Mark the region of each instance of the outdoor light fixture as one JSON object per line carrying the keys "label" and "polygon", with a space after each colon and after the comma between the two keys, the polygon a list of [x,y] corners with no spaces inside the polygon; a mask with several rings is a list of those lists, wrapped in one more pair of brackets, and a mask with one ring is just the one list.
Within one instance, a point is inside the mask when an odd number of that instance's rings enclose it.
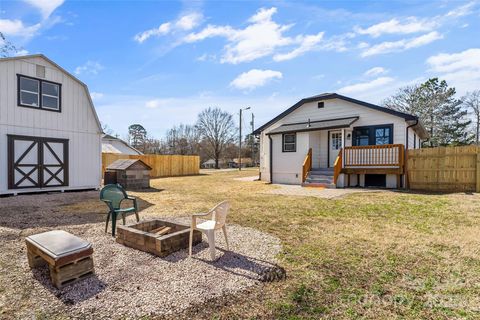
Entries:
{"label": "outdoor light fixture", "polygon": [[350,140],[351,139],[351,135],[349,132],[347,135],[347,140]]}

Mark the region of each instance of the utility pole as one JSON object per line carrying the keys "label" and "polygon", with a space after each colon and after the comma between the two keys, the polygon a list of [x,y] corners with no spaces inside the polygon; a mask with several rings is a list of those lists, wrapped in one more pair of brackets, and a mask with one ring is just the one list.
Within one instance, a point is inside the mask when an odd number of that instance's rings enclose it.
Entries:
{"label": "utility pole", "polygon": [[255,138],[253,134],[254,130],[254,115],[252,111],[251,118],[251,155],[253,163],[256,167],[255,147]]}
{"label": "utility pole", "polygon": [[239,171],[241,171],[242,163],[241,159],[242,145],[242,114],[243,110],[249,110],[250,108],[251,107],[247,107],[245,108],[241,108],[239,114],[239,164]]}

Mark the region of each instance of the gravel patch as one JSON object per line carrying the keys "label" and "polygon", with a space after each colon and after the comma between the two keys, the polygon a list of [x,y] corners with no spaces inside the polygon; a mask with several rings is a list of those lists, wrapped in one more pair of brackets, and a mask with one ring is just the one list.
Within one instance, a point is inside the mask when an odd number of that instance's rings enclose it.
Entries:
{"label": "gravel patch", "polygon": [[[87,319],[138,318],[144,316],[172,316],[194,306],[198,306],[208,300],[240,292],[265,280],[265,272],[276,267],[276,256],[282,250],[279,239],[254,229],[231,224],[227,226],[231,251],[224,251],[225,245],[223,234],[218,233],[216,239],[218,260],[211,262],[205,237],[202,243],[194,247],[194,257],[189,259],[187,250],[181,250],[165,258],[161,258],[119,244],[108,234],[104,234],[104,222],[85,223],[92,218],[53,209],[77,201],[94,201],[99,194],[93,192],[60,195],[24,196],[0,199],[0,239],[4,253],[0,267],[4,284],[0,287],[5,295],[0,298],[0,309],[7,310],[17,318],[30,318],[39,314],[54,315],[65,314],[71,317]],[[24,236],[52,229],[63,229],[91,242],[94,248],[95,275],[59,290],[51,285],[47,267],[30,270],[27,263]],[[15,304],[26,301],[31,307],[20,310],[34,310],[27,314],[17,314],[14,308]],[[164,219],[185,223],[189,221],[189,217]],[[41,200],[59,200],[55,205]],[[35,222],[40,223],[39,227],[31,228]]]}

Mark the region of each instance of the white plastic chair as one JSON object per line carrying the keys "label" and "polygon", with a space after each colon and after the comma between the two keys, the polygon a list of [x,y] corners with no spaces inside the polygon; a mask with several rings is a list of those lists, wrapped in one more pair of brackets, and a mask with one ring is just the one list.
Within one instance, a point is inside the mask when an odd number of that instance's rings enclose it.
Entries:
{"label": "white plastic chair", "polygon": [[[230,206],[227,201],[223,201],[217,205],[207,213],[201,213],[192,215],[192,220],[190,233],[189,246],[189,256],[193,255],[192,254],[193,230],[197,230],[206,234],[208,240],[210,251],[212,261],[215,259],[215,230],[223,229],[222,230],[224,234],[227,247],[229,251],[229,247],[226,229],[226,219]],[[197,224],[197,218],[209,219],[208,220]]]}

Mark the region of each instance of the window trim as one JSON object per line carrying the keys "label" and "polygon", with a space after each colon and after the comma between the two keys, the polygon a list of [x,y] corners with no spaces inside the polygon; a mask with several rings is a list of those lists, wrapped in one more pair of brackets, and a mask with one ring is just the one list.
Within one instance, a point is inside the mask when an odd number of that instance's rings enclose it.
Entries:
{"label": "window trim", "polygon": [[[62,105],[61,101],[62,95],[62,84],[38,78],[28,76],[20,74],[17,74],[17,106],[31,109],[42,110],[61,113],[62,109]],[[35,80],[39,82],[39,93],[38,91],[39,99],[39,106],[37,107],[29,105],[23,104],[21,102],[21,98],[20,96],[21,92],[20,81],[22,77],[28,79]],[[43,82],[59,86],[58,105],[58,109],[54,109],[49,107],[43,107],[43,101],[42,84]],[[51,95],[45,94],[47,97]]]}
{"label": "window trim", "polygon": [[[282,152],[296,152],[296,132],[292,133],[283,133],[282,136]],[[293,135],[294,139],[294,141],[293,143],[289,142],[288,144],[293,144],[294,148],[293,150],[286,150],[285,147],[285,135]]]}
{"label": "window trim", "polygon": [[360,129],[369,129],[369,146],[376,145],[375,142],[375,134],[374,136],[375,129],[384,128],[390,128],[390,132],[391,132],[389,139],[389,144],[393,144],[394,126],[393,124],[380,124],[382,125],[378,125],[364,126],[354,127],[352,131],[352,146],[357,146],[356,139],[357,138],[356,131]]}

